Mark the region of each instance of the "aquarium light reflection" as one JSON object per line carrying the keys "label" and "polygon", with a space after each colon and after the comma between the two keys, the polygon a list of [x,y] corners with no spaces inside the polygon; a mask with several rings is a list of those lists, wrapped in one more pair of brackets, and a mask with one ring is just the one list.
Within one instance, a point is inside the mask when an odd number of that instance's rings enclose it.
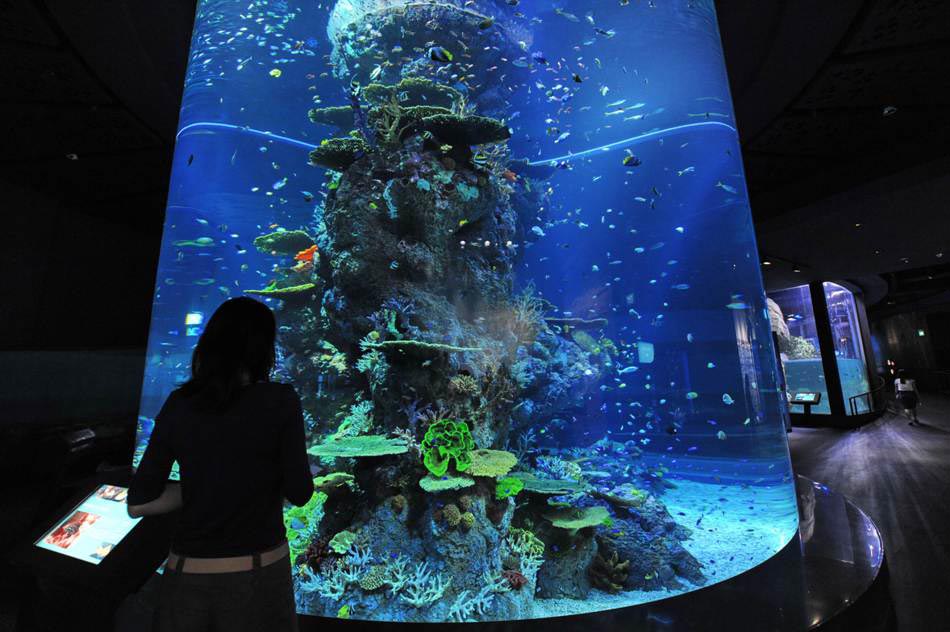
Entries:
{"label": "aquarium light reflection", "polygon": [[[721,128],[738,133],[736,128],[728,124],[716,121],[703,121],[705,122],[690,123],[652,131],[579,152],[528,162],[530,166],[548,165],[625,148],[651,140],[684,133],[710,127]],[[274,133],[245,126],[216,122],[195,122],[182,127],[177,134],[176,139],[186,132],[195,129],[220,129],[236,131],[271,140],[277,140],[303,149],[312,150],[316,149],[318,145]]]}

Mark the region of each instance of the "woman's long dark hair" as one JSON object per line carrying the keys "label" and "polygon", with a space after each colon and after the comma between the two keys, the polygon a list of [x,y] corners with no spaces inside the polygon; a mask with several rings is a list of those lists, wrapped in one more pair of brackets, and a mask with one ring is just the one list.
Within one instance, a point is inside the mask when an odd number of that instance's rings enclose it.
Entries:
{"label": "woman's long dark hair", "polygon": [[261,302],[245,297],[225,301],[209,319],[192,355],[191,378],[179,388],[184,397],[194,398],[201,407],[224,410],[233,402],[243,386],[245,376],[252,383],[259,381],[267,381],[275,360],[276,325],[274,316],[270,309]]}

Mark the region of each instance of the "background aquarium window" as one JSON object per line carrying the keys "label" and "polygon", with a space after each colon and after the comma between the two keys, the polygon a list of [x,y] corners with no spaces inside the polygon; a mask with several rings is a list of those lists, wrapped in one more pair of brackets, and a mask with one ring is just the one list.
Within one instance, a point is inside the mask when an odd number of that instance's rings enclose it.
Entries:
{"label": "background aquarium window", "polygon": [[[419,622],[523,619],[589,612],[658,600],[724,580],[759,564],[781,549],[796,533],[797,513],[775,362],[735,124],[712,0],[634,2],[396,1],[200,0],[192,42],[157,279],[136,453],[139,459],[163,399],[188,375],[190,355],[206,317],[227,297],[253,295],[275,309],[280,332],[276,379],[292,383],[302,399],[316,492],[306,507],[285,509],[299,612],[320,616]],[[813,333],[796,327],[801,349]]]}
{"label": "background aquarium window", "polygon": [[[811,414],[831,414],[817,331],[809,286],[804,285],[768,294],[780,308],[787,327],[787,334],[783,331],[778,336],[780,356],[785,374],[788,393],[792,394],[801,391],[822,393],[820,404],[811,408]],[[791,404],[791,412],[803,412],[803,406]]]}
{"label": "background aquarium window", "polygon": [[826,281],[823,285],[832,332],[835,356],[845,402],[847,415],[866,413],[870,411],[868,398],[860,397],[854,400],[855,404],[854,412],[848,403],[852,397],[869,392],[868,370],[854,296],[851,291],[840,285]]}

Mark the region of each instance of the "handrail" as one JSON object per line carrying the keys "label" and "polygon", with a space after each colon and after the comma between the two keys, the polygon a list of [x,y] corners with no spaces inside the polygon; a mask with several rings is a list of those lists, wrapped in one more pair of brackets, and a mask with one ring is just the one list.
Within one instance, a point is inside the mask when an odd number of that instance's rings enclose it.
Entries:
{"label": "handrail", "polygon": [[883,391],[886,387],[887,383],[884,378],[877,376],[877,379],[881,381],[875,388],[863,393],[849,397],[849,406],[852,416],[857,415],[856,401],[860,398],[868,397],[868,412],[877,412],[878,408],[874,406],[874,396],[878,393]]}

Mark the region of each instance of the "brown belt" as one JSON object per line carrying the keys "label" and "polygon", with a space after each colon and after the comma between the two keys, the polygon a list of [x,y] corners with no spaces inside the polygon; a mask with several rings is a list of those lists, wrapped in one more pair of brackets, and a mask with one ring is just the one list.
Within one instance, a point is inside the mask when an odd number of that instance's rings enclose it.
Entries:
{"label": "brown belt", "polygon": [[231,557],[209,558],[185,557],[174,553],[170,553],[164,568],[181,573],[223,573],[248,571],[275,563],[289,556],[289,545],[285,542],[276,547],[256,554]]}

